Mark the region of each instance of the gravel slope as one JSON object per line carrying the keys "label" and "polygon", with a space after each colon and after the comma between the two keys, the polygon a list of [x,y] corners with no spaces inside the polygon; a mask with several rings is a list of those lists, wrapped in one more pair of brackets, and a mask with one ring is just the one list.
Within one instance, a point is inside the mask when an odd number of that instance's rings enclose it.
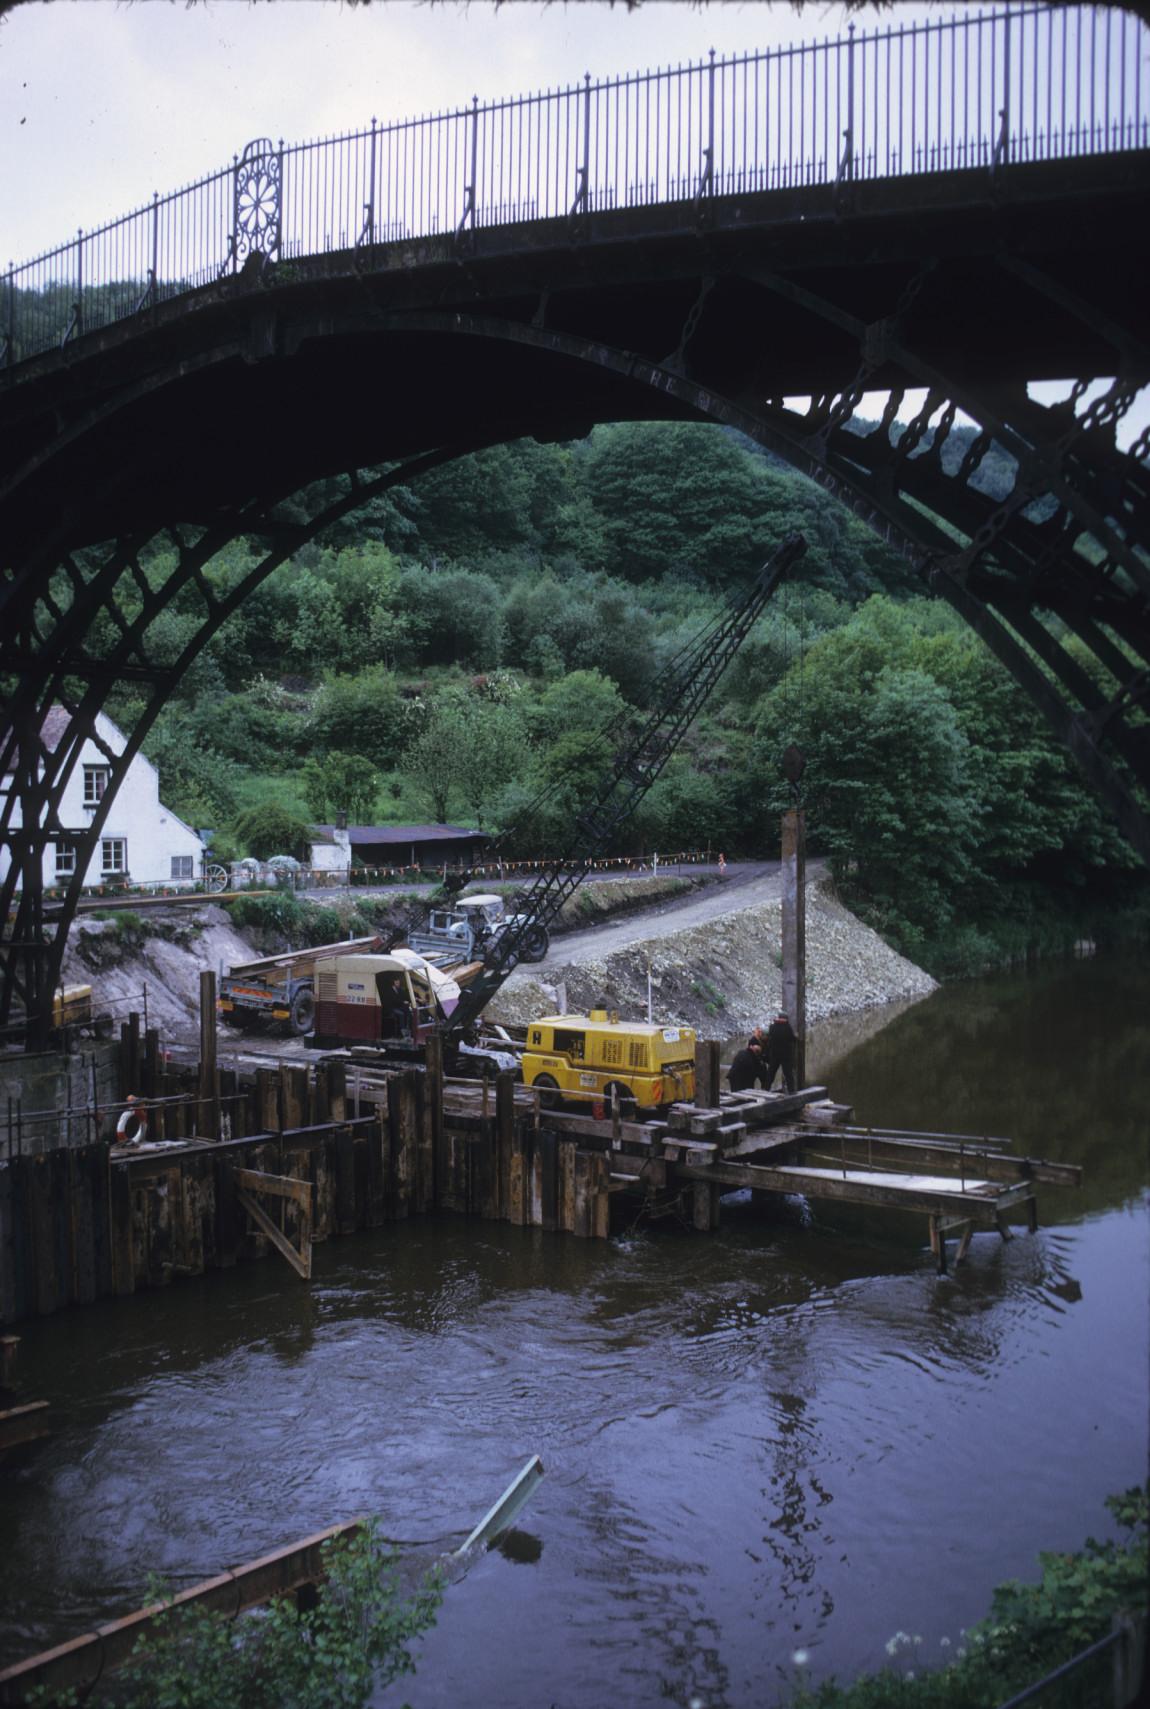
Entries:
{"label": "gravel slope", "polygon": [[[781,1002],[781,906],[779,877],[776,872],[739,887],[737,898],[714,894],[650,916],[562,938],[543,963],[515,973],[488,1009],[490,1019],[522,1023],[563,1006],[576,1013],[601,1005],[635,1017],[646,1013],[648,964],[650,968],[654,1012],[662,1019],[694,1026],[701,1036],[726,1038],[768,1019]],[[828,879],[819,871],[809,878],[807,896],[807,1022],[928,994],[937,988],[933,978],[896,953],[839,902]]]}

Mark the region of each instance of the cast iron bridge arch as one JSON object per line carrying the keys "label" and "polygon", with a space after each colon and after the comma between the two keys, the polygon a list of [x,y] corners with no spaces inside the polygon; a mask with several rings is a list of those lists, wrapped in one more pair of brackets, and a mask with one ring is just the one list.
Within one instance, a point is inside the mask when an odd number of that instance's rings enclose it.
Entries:
{"label": "cast iron bridge arch", "polygon": [[[251,589],[299,546],[376,493],[464,452],[517,436],[570,437],[600,420],[661,417],[732,423],[837,495],[908,555],[924,581],[971,622],[1040,706],[1134,846],[1150,860],[1150,437],[1120,449],[1117,431],[1150,372],[1145,322],[1150,124],[1146,27],[1118,10],[1028,7],[870,33],[564,89],[296,147],[259,140],[224,170],[0,276],[0,776],[0,1028],[24,1010],[31,1044],[43,1038],[69,924],[114,791],[182,672]],[[113,683],[138,683],[140,711],[85,826],[60,824],[62,793]],[[75,870],[61,894],[44,897],[43,858],[62,837],[76,845]],[[176,597],[196,619],[177,658],[160,653],[157,626]],[[978,467],[996,442],[1014,468],[1013,490],[996,500],[980,489]],[[303,484],[340,474],[337,496],[306,522],[288,502]],[[262,554],[226,579],[212,561],[240,533],[260,541]],[[1041,379],[1074,382],[1065,402],[1043,405],[1027,389]],[[161,585],[145,573],[146,548],[160,540],[173,568]],[[953,427],[965,417],[977,432],[956,454]]]}

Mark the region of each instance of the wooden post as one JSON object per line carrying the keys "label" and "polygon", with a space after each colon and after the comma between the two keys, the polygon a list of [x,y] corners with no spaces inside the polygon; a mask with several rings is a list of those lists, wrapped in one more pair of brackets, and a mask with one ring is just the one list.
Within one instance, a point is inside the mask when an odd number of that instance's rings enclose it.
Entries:
{"label": "wooden post", "polygon": [[717,1184],[706,1182],[695,1182],[693,1189],[692,1218],[694,1227],[697,1231],[706,1232],[716,1229],[719,1225],[719,1207],[720,1193]]}
{"label": "wooden post", "polygon": [[357,1224],[357,1214],[355,1184],[355,1144],[351,1130],[345,1127],[336,1131],[334,1137],[335,1210],[337,1231],[342,1235],[355,1232]]}
{"label": "wooden post", "polygon": [[109,1163],[109,1178],[110,1200],[109,1214],[112,1263],[112,1284],[114,1293],[119,1296],[133,1293],[135,1289],[135,1268],[132,1229],[132,1196],[128,1169],[124,1166]]}
{"label": "wooden post", "polygon": [[312,1120],[315,1125],[325,1125],[331,1121],[330,1095],[327,1063],[318,1063],[315,1069],[312,1102]]}
{"label": "wooden post", "polygon": [[346,1064],[341,1061],[331,1061],[325,1065],[327,1076],[327,1089],[330,1119],[334,1122],[341,1122],[347,1119],[346,1075]]}
{"label": "wooden post", "polygon": [[390,1135],[386,1103],[382,1099],[376,1110],[377,1119],[367,1131],[366,1143],[367,1155],[367,1175],[365,1227],[380,1227],[387,1219],[387,1194],[389,1181]]}
{"label": "wooden post", "polygon": [[154,1098],[159,1095],[159,1031],[153,1028],[147,1030],[145,1035],[142,1077],[142,1094],[148,1098]]}
{"label": "wooden post", "polygon": [[720,1057],[721,1049],[719,1041],[697,1039],[695,1049],[695,1104],[700,1108],[719,1109],[721,1101]]}
{"label": "wooden post", "polygon": [[565,1232],[575,1232],[576,1214],[575,1165],[576,1141],[560,1139],[558,1143],[558,1199],[557,1218],[558,1228]]}
{"label": "wooden post", "polygon": [[140,1015],[133,1010],[128,1016],[128,1064],[132,1085],[131,1089],[138,1091],[141,1075],[141,1053],[140,1040],[141,1034]]}
{"label": "wooden post", "polygon": [[240,1235],[240,1222],[237,1206],[235,1181],[230,1154],[222,1153],[211,1158],[215,1205],[215,1223],[214,1228],[216,1261],[222,1269],[235,1266]]}
{"label": "wooden post", "polygon": [[412,1209],[419,1214],[425,1214],[435,1208],[435,1133],[433,1088],[426,1072],[416,1075],[417,1113]]}
{"label": "wooden post", "polygon": [[425,1118],[429,1125],[431,1175],[427,1187],[429,1209],[439,1206],[448,1190],[447,1146],[444,1125],[444,1085],[443,1040],[441,1034],[432,1032],[425,1041]]}
{"label": "wooden post", "polygon": [[405,1219],[410,1211],[416,1125],[415,1075],[410,1069],[391,1077],[388,1082],[389,1108],[393,1115],[392,1136],[394,1151],[394,1214],[397,1219]]}
{"label": "wooden post", "polygon": [[507,1122],[508,1187],[504,1215],[514,1226],[525,1226],[527,1221],[528,1187],[528,1163],[526,1143],[527,1125],[516,1120],[514,1106],[514,1084],[511,1075],[501,1076],[510,1082],[510,1095],[506,1100],[508,1107],[505,1116],[500,1108],[501,1119]]}
{"label": "wooden post", "polygon": [[204,1137],[219,1140],[219,1099],[216,1075],[217,1063],[217,1029],[216,974],[209,970],[201,972],[199,993],[200,1023],[199,1109],[197,1113],[197,1131]]}
{"label": "wooden post", "polygon": [[10,1389],[15,1386],[15,1371],[20,1343],[20,1336],[11,1334],[0,1336],[0,1390]]}
{"label": "wooden post", "polygon": [[592,1232],[591,1199],[591,1156],[584,1151],[574,1150],[573,1204],[574,1208],[572,1231],[578,1238],[588,1238]]}
{"label": "wooden post", "polygon": [[501,1072],[496,1078],[495,1147],[497,1166],[496,1173],[497,1185],[496,1189],[497,1201],[495,1215],[503,1219],[509,1218],[511,1191],[511,1160],[515,1123],[514,1098],[514,1076],[509,1072]]}
{"label": "wooden post", "polygon": [[280,1132],[283,1126],[280,1113],[280,1087],[279,1076],[276,1070],[260,1068],[256,1071],[257,1094],[259,1108],[257,1119],[258,1129],[270,1132]]}
{"label": "wooden post", "polygon": [[806,1085],[805,1045],[806,1041],[805,1000],[806,969],[805,922],[806,883],[805,878],[805,816],[802,809],[792,808],[784,813],[782,823],[782,1008],[788,1016],[797,1039],[795,1050],[796,1090]]}
{"label": "wooden post", "polygon": [[527,1163],[528,1178],[526,1196],[526,1222],[528,1226],[543,1227],[543,1137],[533,1117],[530,1129],[530,1146]]}
{"label": "wooden post", "polygon": [[593,1238],[607,1239],[610,1233],[610,1162],[607,1154],[599,1153],[592,1157],[592,1179],[591,1234]]}
{"label": "wooden post", "polygon": [[282,1126],[284,1130],[307,1126],[309,1088],[307,1066],[282,1065],[281,1073]]}

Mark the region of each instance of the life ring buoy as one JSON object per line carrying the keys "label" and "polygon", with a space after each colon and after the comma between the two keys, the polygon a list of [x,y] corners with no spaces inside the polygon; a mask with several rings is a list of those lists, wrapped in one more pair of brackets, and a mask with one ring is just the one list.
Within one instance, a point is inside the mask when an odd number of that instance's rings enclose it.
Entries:
{"label": "life ring buoy", "polygon": [[148,1127],[146,1112],[137,1105],[130,1105],[123,1111],[118,1120],[116,1128],[116,1143],[141,1143],[146,1140]]}

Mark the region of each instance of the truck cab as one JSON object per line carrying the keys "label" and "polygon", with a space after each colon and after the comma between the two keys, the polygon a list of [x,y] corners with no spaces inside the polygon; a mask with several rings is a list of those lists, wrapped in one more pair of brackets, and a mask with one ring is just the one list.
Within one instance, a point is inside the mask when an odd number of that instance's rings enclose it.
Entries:
{"label": "truck cab", "polygon": [[366,1043],[405,1047],[417,1047],[449,1016],[460,998],[460,987],[455,981],[410,948],[397,948],[386,954],[349,955],[316,959],[315,968],[316,994],[316,1028],[311,1043],[318,1048]]}

